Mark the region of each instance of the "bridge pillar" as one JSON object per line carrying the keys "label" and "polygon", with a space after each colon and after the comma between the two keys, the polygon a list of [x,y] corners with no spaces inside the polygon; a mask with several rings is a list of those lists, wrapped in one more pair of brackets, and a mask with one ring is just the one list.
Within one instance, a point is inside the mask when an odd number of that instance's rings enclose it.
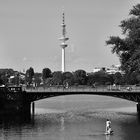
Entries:
{"label": "bridge pillar", "polygon": [[136,104],[137,108],[137,113],[140,113],[140,103],[139,102]]}
{"label": "bridge pillar", "polygon": [[35,113],[35,102],[32,102],[31,105],[31,110],[33,116]]}
{"label": "bridge pillar", "polygon": [[[22,108],[21,107],[21,112],[24,113],[31,114],[31,103],[29,102],[25,102],[25,105],[21,104]],[[23,110],[23,111],[22,112],[22,110]]]}

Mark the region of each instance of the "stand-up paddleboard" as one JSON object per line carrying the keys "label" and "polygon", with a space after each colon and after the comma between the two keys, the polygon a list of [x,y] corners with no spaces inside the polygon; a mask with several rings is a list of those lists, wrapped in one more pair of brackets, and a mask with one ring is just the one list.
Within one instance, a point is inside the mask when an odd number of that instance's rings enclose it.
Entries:
{"label": "stand-up paddleboard", "polygon": [[111,133],[108,132],[104,132],[106,133],[102,132],[93,133],[89,134],[84,134],[86,135],[82,134],[81,136],[87,136],[91,137],[100,136],[105,136],[103,135],[109,136],[114,134],[114,131],[109,132]]}
{"label": "stand-up paddleboard", "polygon": [[106,132],[103,134],[108,135],[113,135],[114,133],[114,131],[109,131],[111,132]]}

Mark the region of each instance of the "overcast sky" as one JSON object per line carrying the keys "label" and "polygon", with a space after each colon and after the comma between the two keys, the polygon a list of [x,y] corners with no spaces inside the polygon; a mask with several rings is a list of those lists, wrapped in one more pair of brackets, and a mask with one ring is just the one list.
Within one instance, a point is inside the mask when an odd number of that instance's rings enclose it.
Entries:
{"label": "overcast sky", "polygon": [[30,67],[33,67],[36,72],[41,72],[43,68],[47,67],[54,71],[61,71],[61,51],[59,38],[61,37],[62,29],[61,25],[62,21],[62,11],[64,6],[65,13],[67,36],[70,38],[68,42],[68,46],[66,49],[66,71],[74,71],[78,69],[83,69],[88,72],[92,71],[94,67],[100,67],[104,66],[108,67],[114,64],[119,64],[119,60],[116,55],[111,53],[111,48],[105,44],[105,41],[109,39],[109,36],[114,35],[114,36],[121,35],[121,30],[119,26],[121,20],[128,18],[128,14],[130,10],[134,5],[138,4],[139,0],[0,0],[0,68],[12,68],[15,70],[19,70],[21,71]]}

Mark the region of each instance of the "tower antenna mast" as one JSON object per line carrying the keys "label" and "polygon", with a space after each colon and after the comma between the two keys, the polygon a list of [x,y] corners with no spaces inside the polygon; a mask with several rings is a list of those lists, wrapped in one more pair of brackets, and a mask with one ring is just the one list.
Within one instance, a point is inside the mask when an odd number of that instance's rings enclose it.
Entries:
{"label": "tower antenna mast", "polygon": [[62,72],[65,72],[65,49],[68,45],[67,46],[66,41],[70,38],[66,37],[66,29],[65,18],[65,14],[63,9],[62,18],[62,25],[61,23],[62,29],[62,37],[60,39],[61,43],[60,46],[62,49]]}

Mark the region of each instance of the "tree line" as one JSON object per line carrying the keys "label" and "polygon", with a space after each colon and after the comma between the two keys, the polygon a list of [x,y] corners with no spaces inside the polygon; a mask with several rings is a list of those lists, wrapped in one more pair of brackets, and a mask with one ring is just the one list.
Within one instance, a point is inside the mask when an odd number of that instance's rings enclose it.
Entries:
{"label": "tree line", "polygon": [[72,86],[84,85],[91,86],[103,85],[107,85],[118,84],[116,85],[124,84],[124,76],[119,72],[118,72],[114,74],[107,74],[105,70],[101,70],[97,72],[93,73],[94,72],[88,73],[84,70],[80,69],[73,72],[68,72],[70,71],[65,72],[57,71],[52,72],[49,68],[44,68],[42,71],[42,73],[35,73],[33,68],[31,67],[26,71],[25,78],[25,82],[27,86],[29,86],[33,84],[35,84],[35,86],[41,86],[41,85],[49,87],[50,86],[62,86],[60,85],[67,86],[65,85]]}
{"label": "tree line", "polygon": [[[51,69],[47,68],[42,69],[42,73],[39,73],[35,72],[33,68],[31,67],[25,71],[27,72],[25,73],[23,73],[9,69],[1,71],[0,69],[0,84],[4,84],[9,85],[7,84],[16,85],[25,85],[29,87],[32,86],[47,86],[45,87],[54,86],[62,86],[60,85],[67,86],[65,85],[72,86],[84,85],[91,86],[106,85],[110,85],[117,84],[115,85],[133,84],[137,84],[140,82],[140,78],[139,74],[135,73],[132,77],[128,78],[132,80],[125,80],[127,79],[126,74],[122,74],[119,72],[114,73],[116,74],[108,74],[105,70],[101,69],[100,71],[96,72],[87,73],[85,70],[80,69],[73,72],[68,72],[70,71],[65,72],[57,71],[52,72]],[[14,76],[11,78],[9,77]]]}

